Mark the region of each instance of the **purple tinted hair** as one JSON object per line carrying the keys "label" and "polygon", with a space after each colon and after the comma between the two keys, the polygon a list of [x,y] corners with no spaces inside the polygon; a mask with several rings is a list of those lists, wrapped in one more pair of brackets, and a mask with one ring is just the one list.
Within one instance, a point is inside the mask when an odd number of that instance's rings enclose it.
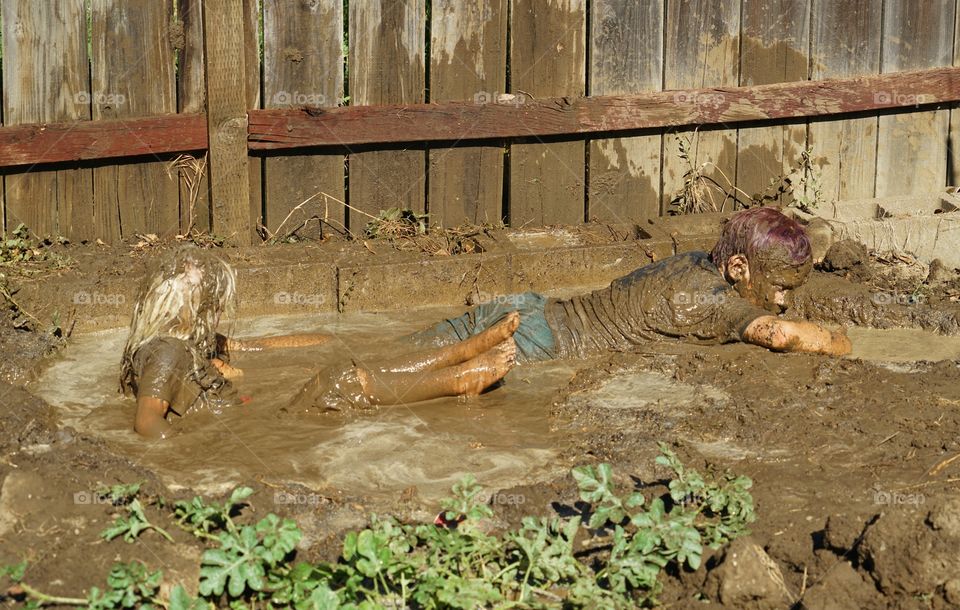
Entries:
{"label": "purple tinted hair", "polygon": [[785,249],[788,258],[793,265],[801,265],[811,258],[811,248],[808,236],[800,224],[784,215],[777,209],[770,207],[758,207],[745,210],[734,214],[724,226],[720,238],[711,253],[711,261],[717,265],[726,264],[730,257],[738,254],[745,255],[749,262],[756,261],[756,256],[777,247]]}

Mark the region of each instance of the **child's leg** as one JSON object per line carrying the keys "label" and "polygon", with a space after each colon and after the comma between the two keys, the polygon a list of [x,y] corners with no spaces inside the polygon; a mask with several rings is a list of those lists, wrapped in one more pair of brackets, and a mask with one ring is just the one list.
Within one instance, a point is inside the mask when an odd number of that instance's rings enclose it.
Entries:
{"label": "child's leg", "polygon": [[512,338],[508,338],[490,350],[465,362],[437,369],[404,372],[358,369],[359,378],[367,398],[374,404],[390,405],[414,402],[446,396],[467,395],[476,395],[505,376],[514,365],[516,357],[516,345]]}
{"label": "child's leg", "polygon": [[464,363],[490,350],[513,335],[521,322],[518,312],[510,312],[504,319],[480,333],[453,344],[434,349],[408,354],[372,367],[370,368],[378,373],[403,373],[431,371]]}

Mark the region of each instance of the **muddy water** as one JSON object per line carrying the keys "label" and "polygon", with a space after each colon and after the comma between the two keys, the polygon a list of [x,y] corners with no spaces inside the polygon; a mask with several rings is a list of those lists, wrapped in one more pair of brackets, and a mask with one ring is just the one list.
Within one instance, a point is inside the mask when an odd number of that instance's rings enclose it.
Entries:
{"label": "muddy water", "polygon": [[887,329],[849,328],[848,333],[853,349],[851,357],[870,361],[895,362],[935,361],[960,359],[960,336],[944,336],[917,329]]}
{"label": "muddy water", "polygon": [[[66,424],[106,439],[136,461],[152,468],[173,488],[188,487],[204,493],[215,493],[256,478],[267,483],[296,482],[313,489],[336,488],[348,494],[394,499],[404,489],[416,485],[422,499],[441,497],[463,473],[472,472],[489,490],[550,477],[556,444],[549,427],[548,411],[557,388],[563,387],[574,373],[576,364],[559,362],[529,365],[511,372],[502,387],[474,399],[439,399],[410,406],[391,407],[349,418],[333,415],[284,413],[288,399],[319,367],[353,357],[358,363],[402,347],[386,346],[382,336],[398,337],[422,326],[403,321],[400,314],[319,315],[308,317],[277,316],[238,322],[233,333],[241,337],[317,331],[334,333],[340,338],[322,347],[236,355],[232,363],[246,371],[236,385],[241,393],[254,397],[249,405],[216,415],[204,412],[189,415],[176,422],[177,435],[162,441],[143,441],[132,432],[134,401],[116,394],[118,366],[125,330],[76,337],[31,389],[61,410]],[[419,319],[441,319],[447,311],[427,312]]]}

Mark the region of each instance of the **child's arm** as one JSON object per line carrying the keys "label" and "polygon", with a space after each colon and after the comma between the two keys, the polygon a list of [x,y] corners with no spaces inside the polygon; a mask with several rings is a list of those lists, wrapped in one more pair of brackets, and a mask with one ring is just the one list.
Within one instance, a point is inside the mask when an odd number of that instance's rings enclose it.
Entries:
{"label": "child's arm", "polygon": [[811,322],[782,320],[774,316],[762,316],[749,324],[742,335],[745,342],[765,347],[777,351],[818,353],[841,356],[851,353],[852,345],[844,330],[831,331],[817,324]]}
{"label": "child's arm", "polygon": [[165,418],[169,405],[167,401],[155,397],[141,396],[137,398],[137,406],[134,425],[134,430],[142,436],[150,438],[165,438],[169,432],[170,427]]}
{"label": "child's arm", "polygon": [[324,344],[332,339],[331,335],[319,333],[306,333],[268,337],[243,339],[228,338],[218,335],[218,349],[220,353],[243,351],[262,351],[277,348],[291,348],[311,346]]}

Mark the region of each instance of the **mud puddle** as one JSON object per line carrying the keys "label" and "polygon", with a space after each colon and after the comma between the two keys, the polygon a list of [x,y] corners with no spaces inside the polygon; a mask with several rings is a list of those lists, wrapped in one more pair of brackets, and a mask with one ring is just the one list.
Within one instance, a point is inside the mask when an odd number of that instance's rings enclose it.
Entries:
{"label": "mud puddle", "polygon": [[[156,472],[171,489],[186,488],[213,495],[252,479],[269,484],[298,483],[316,491],[333,487],[346,493],[383,499],[396,497],[402,491],[414,485],[422,499],[441,498],[464,473],[473,473],[490,490],[554,477],[557,439],[550,429],[548,412],[558,388],[564,387],[576,370],[577,363],[559,362],[531,365],[511,371],[502,387],[474,399],[439,399],[410,406],[388,407],[348,418],[337,415],[284,413],[289,398],[319,367],[353,358],[357,363],[376,356],[376,350],[404,349],[396,343],[385,349],[384,336],[399,337],[424,325],[403,320],[400,313],[265,317],[235,324],[234,334],[241,337],[317,331],[334,333],[338,338],[321,347],[237,354],[232,362],[246,372],[236,388],[254,399],[249,405],[216,415],[205,412],[191,414],[175,423],[180,433],[163,441],[144,441],[132,432],[134,401],[116,394],[119,355],[126,335],[125,329],[76,337],[30,389],[59,409],[65,424],[110,441],[121,453]],[[450,311],[426,311],[417,319],[438,320]]]}
{"label": "mud puddle", "polygon": [[847,330],[853,347],[851,357],[871,361],[904,363],[922,361],[936,361],[960,359],[960,336],[943,336],[922,330],[901,328],[893,329],[875,329],[854,327]]}

